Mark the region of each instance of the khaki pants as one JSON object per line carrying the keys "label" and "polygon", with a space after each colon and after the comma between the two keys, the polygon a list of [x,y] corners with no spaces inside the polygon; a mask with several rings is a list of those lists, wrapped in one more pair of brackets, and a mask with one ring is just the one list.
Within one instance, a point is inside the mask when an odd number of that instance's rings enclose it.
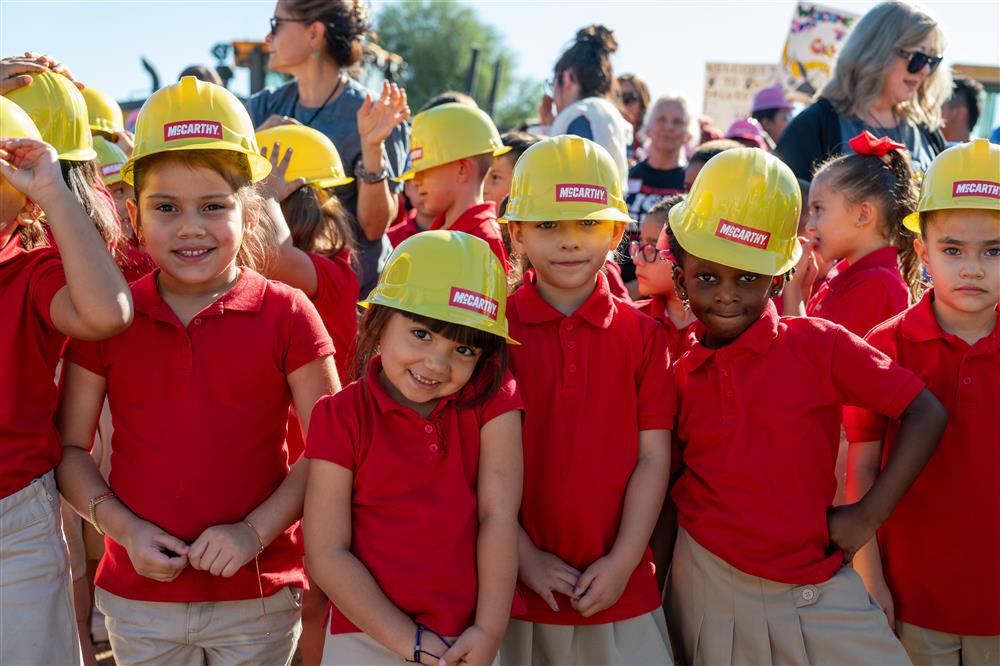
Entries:
{"label": "khaki pants", "polygon": [[649,665],[668,666],[674,664],[662,608],[649,613],[618,622],[593,625],[558,625],[526,622],[512,619],[501,644],[499,662],[503,666],[645,666]]}
{"label": "khaki pants", "polygon": [[62,533],[59,498],[54,479],[54,473],[50,471],[16,493],[0,500],[0,663],[4,666],[39,664],[63,666],[81,664],[82,658],[73,603],[67,545]]}
{"label": "khaki pants", "polygon": [[684,529],[680,528],[670,574],[670,619],[685,663],[718,666],[725,664],[765,664],[909,665],[910,661],[899,641],[892,632],[881,609],[869,596],[858,574],[846,565],[824,583],[797,586],[763,579],[740,571],[698,544]]}
{"label": "khaki pants", "polygon": [[903,622],[898,620],[896,624],[898,635],[915,666],[1000,666],[1000,635],[986,636],[965,636],[936,631]]}
{"label": "khaki pants", "polygon": [[264,617],[260,599],[221,602],[179,603],[137,601],[116,596],[100,588],[96,590],[96,605],[104,615],[115,660],[119,666],[138,664],[181,664],[185,666],[221,664],[264,664],[270,666],[290,663],[301,628],[301,592],[299,588],[286,587],[264,600],[267,613]]}
{"label": "khaki pants", "polygon": [[[366,634],[359,632],[326,635],[321,662],[323,666],[395,666],[402,663],[404,659],[379,643]],[[456,637],[446,637],[451,643]],[[329,631],[329,625],[325,625],[325,631]],[[408,655],[405,659],[412,659],[412,655]]]}

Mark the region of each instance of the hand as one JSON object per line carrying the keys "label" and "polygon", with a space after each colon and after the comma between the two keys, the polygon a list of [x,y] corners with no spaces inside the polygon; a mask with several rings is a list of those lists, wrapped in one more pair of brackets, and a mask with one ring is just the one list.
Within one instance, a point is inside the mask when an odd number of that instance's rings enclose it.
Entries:
{"label": "hand", "polygon": [[266,146],[261,146],[261,154],[265,157],[269,157],[272,167],[270,174],[258,186],[259,193],[265,198],[273,198],[280,203],[306,183],[305,178],[299,178],[289,182],[286,179],[288,167],[292,156],[293,148],[288,148],[282,157],[278,159],[281,148],[281,143],[276,141],[271,148],[270,155]]}
{"label": "hand", "polygon": [[245,521],[233,524],[213,526],[207,529],[192,543],[188,556],[191,566],[196,569],[206,571],[216,576],[230,577],[255,557],[260,549],[260,543],[254,531]]}
{"label": "hand", "polygon": [[131,157],[134,147],[134,134],[127,130],[118,130],[115,134],[112,140],[128,157]]}
{"label": "hand", "polygon": [[30,73],[49,70],[64,75],[81,90],[85,87],[82,83],[76,81],[69,69],[51,57],[28,51],[23,56],[9,57],[0,60],[0,95],[4,95],[10,91],[30,84],[31,80]]}
{"label": "hand", "polygon": [[894,604],[892,595],[884,579],[872,584],[869,592],[876,602],[878,602],[886,616],[889,625],[895,632],[895,623]]}
{"label": "hand", "polygon": [[255,131],[258,132],[278,126],[290,124],[295,125],[302,125],[302,123],[292,117],[274,114],[273,114],[265,120]]}
{"label": "hand", "polygon": [[585,617],[589,617],[614,605],[620,598],[635,568],[625,566],[611,555],[607,555],[597,560],[588,567],[579,578],[572,603],[575,609]]}
{"label": "hand", "polygon": [[828,525],[831,547],[844,551],[844,562],[850,562],[857,551],[874,535],[878,525],[868,516],[860,502],[830,508],[827,514]]}
{"label": "hand", "polygon": [[805,298],[808,298],[818,274],[818,262],[812,241],[805,237],[800,236],[798,239],[803,248],[802,255],[795,268],[795,282],[798,282],[801,290]]}
{"label": "hand", "polygon": [[571,597],[575,596],[574,589],[580,576],[580,572],[552,554],[533,547],[533,552],[528,554],[520,560],[518,576],[520,580],[531,589],[541,596],[553,611],[558,612],[560,609],[553,594],[554,590],[566,596]]}
{"label": "hand", "polygon": [[405,90],[396,85],[385,82],[379,98],[375,101],[369,94],[359,109],[356,116],[358,131],[362,143],[372,147],[381,146],[395,128],[409,118],[410,110],[407,104],[407,98]]}
{"label": "hand", "polygon": [[493,663],[500,645],[502,636],[492,636],[479,626],[474,625],[467,629],[458,637],[453,645],[442,655],[441,664],[451,666],[461,664],[468,664],[480,666],[488,666]]}
{"label": "hand", "polygon": [[[437,636],[435,632],[429,630],[425,627],[421,637],[421,648],[420,663],[429,666],[441,666],[442,663],[441,658],[449,649],[450,645]],[[412,653],[405,656],[408,661],[413,657]]]}
{"label": "hand", "polygon": [[544,126],[549,126],[553,123],[555,118],[553,109],[554,101],[552,97],[547,94],[543,96],[539,106],[539,112],[540,124]]}
{"label": "hand", "polygon": [[155,525],[146,521],[139,520],[127,533],[121,545],[126,548],[131,562],[136,572],[145,577],[162,582],[169,582],[176,578],[189,563],[188,556],[189,547],[184,542],[165,532]]}
{"label": "hand", "polygon": [[61,169],[55,149],[46,143],[38,140],[25,138],[0,139],[0,174],[17,190],[43,207],[45,198],[55,192],[63,190],[69,192],[62,177]]}

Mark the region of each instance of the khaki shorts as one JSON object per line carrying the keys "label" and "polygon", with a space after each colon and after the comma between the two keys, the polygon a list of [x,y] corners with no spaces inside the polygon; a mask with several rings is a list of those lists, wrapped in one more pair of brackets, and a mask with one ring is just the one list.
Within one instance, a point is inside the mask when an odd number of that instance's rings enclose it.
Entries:
{"label": "khaki shorts", "polygon": [[906,665],[910,663],[905,651],[891,630],[881,609],[870,597],[857,573],[846,565],[827,581],[819,584],[797,586],[763,579],[736,569],[695,542],[684,529],[680,528],[671,569],[669,617],[685,663],[717,666],[725,664],[799,664]]}
{"label": "khaki shorts", "polygon": [[897,634],[915,666],[1000,666],[1000,635],[986,636],[969,636],[946,633],[928,629],[900,621],[896,621]]}
{"label": "khaki shorts", "polygon": [[653,664],[664,666],[674,664],[662,608],[649,613],[618,622],[593,625],[557,625],[511,620],[500,649],[499,663],[503,666],[582,666],[586,665],[605,666],[643,666]]}
{"label": "khaki shorts", "polygon": [[[396,654],[376,641],[365,633],[353,632],[353,633],[327,634],[324,643],[324,647],[321,662],[323,666],[384,666],[401,664],[404,660],[402,656]],[[446,637],[451,643],[456,637]],[[323,630],[329,632],[328,623]],[[413,655],[408,655],[406,659],[411,659]]]}
{"label": "khaki shorts", "polygon": [[218,602],[190,603],[151,602],[125,599],[97,587],[95,598],[97,607],[104,615],[115,662],[120,666],[135,664],[182,664],[186,666],[205,664],[264,664],[271,666],[290,664],[301,629],[301,592],[299,588],[285,587],[275,594],[265,598],[266,617],[263,612],[261,599]]}
{"label": "khaki shorts", "polygon": [[59,499],[54,478],[54,473],[50,471],[21,490],[0,500],[0,665],[45,664],[62,665],[83,663],[72,596],[72,587],[67,546],[62,532]]}

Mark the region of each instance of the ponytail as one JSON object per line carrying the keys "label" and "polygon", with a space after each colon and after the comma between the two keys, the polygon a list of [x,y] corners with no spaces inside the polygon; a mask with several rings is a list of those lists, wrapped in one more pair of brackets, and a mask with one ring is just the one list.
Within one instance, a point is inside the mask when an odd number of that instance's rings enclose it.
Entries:
{"label": "ponytail", "polygon": [[898,249],[898,259],[900,271],[909,288],[912,302],[918,300],[924,288],[921,264],[913,244],[915,235],[903,226],[903,219],[916,210],[919,197],[919,193],[910,164],[909,154],[901,150],[893,150],[881,158],[893,176],[894,184],[894,191],[889,203],[891,207],[886,212],[889,240]]}
{"label": "ponytail", "polygon": [[579,85],[581,98],[592,97],[601,97],[618,102],[618,84],[613,74],[610,58],[611,54],[617,51],[618,45],[613,32],[604,26],[595,24],[581,29],[577,32],[574,44],[565,51],[555,65],[555,72],[558,76],[569,69]]}

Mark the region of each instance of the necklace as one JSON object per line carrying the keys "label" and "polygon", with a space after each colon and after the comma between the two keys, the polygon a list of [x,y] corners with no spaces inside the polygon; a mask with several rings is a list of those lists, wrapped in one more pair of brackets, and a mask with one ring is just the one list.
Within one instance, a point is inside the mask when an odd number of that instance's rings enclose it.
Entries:
{"label": "necklace", "polygon": [[[327,97],[308,120],[303,124],[307,126],[311,126],[311,124],[318,116],[334,96],[340,89],[343,83],[344,79],[343,75],[339,75],[337,83]],[[296,87],[296,94],[294,103],[292,116],[295,117],[299,101],[298,89]]]}

